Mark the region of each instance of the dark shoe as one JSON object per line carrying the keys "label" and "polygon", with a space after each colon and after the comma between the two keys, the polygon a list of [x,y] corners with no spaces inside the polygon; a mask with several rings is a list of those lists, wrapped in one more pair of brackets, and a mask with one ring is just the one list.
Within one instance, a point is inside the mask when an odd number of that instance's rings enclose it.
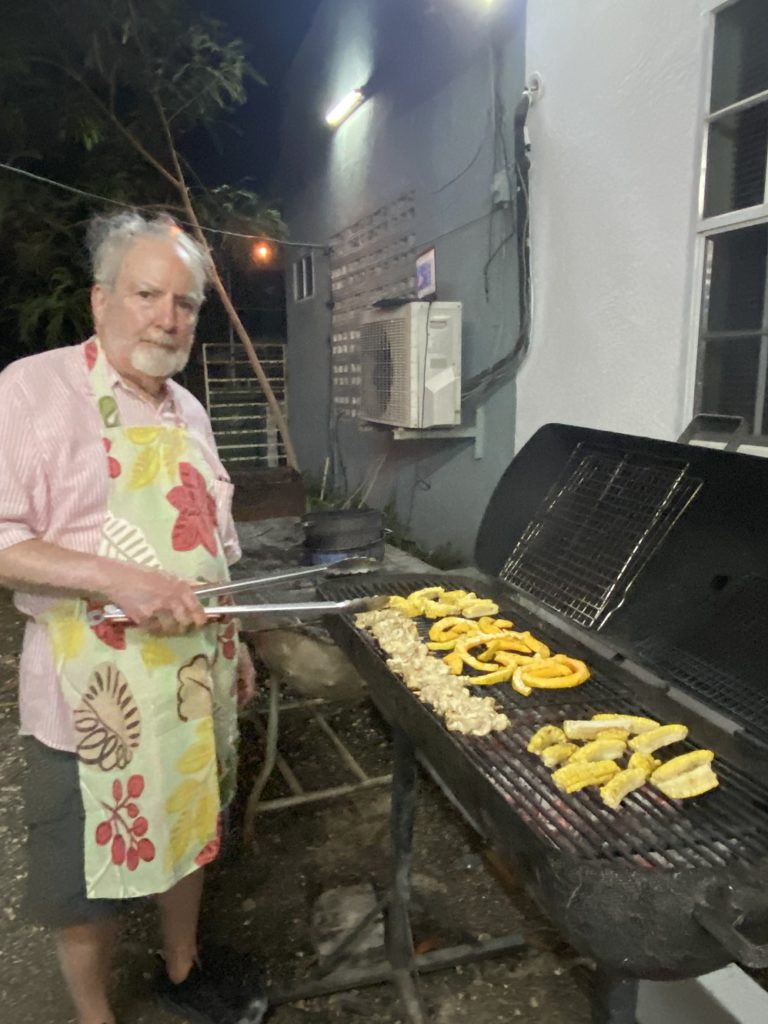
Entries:
{"label": "dark shoe", "polygon": [[254,978],[250,985],[241,971],[227,970],[225,965],[217,956],[210,959],[206,957],[194,965],[187,978],[179,984],[174,984],[167,975],[163,963],[159,972],[158,987],[159,1000],[165,1008],[195,1024],[261,1024],[268,1007],[266,994],[259,980]]}
{"label": "dark shoe", "polygon": [[217,979],[217,985],[228,1001],[239,1009],[240,1015],[236,1024],[260,1024],[265,1019],[268,1008],[268,999],[260,966],[251,954],[244,954],[230,946],[216,944],[210,941],[205,941],[202,948],[202,962],[206,970]]}

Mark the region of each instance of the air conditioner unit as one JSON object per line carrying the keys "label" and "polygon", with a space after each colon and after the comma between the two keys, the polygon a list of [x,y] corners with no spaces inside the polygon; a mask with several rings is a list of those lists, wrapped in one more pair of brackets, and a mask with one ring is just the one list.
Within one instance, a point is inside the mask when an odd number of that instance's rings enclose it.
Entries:
{"label": "air conditioner unit", "polygon": [[361,416],[367,420],[399,427],[415,429],[459,425],[461,421],[461,303],[414,301],[393,309],[368,311],[364,314],[361,329]]}

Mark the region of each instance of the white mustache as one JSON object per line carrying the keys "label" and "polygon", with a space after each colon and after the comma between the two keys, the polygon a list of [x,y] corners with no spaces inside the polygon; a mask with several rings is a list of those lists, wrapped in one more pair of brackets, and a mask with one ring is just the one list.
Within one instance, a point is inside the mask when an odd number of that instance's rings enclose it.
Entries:
{"label": "white mustache", "polygon": [[143,338],[142,341],[146,343],[158,345],[170,349],[176,349],[176,343],[172,337],[165,336],[154,338]]}

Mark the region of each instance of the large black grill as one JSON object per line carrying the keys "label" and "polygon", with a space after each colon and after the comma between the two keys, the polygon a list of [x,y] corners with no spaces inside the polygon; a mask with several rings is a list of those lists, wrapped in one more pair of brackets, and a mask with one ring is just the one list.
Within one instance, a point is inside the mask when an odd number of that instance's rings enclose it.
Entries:
{"label": "large black grill", "polygon": [[[768,963],[768,693],[762,651],[768,631],[768,533],[763,522],[768,500],[768,460],[576,428],[551,426],[540,431],[516,457],[493,495],[478,537],[476,556],[485,581],[441,576],[378,576],[326,583],[323,593],[335,597],[408,592],[435,584],[471,589],[497,600],[503,614],[556,649],[586,660],[593,672],[590,681],[573,691],[536,691],[526,699],[507,685],[477,689],[493,696],[512,721],[510,729],[482,738],[456,735],[391,672],[374,640],[343,619],[330,626],[370,683],[371,696],[386,716],[405,732],[475,827],[519,863],[535,895],[572,943],[617,976],[668,978],[704,973],[735,959],[754,964]],[[649,785],[630,795],[614,812],[591,790],[564,796],[554,786],[549,769],[525,750],[531,735],[543,724],[615,710],[689,725],[689,742],[674,749],[714,748],[720,787],[698,799],[672,802]]]}

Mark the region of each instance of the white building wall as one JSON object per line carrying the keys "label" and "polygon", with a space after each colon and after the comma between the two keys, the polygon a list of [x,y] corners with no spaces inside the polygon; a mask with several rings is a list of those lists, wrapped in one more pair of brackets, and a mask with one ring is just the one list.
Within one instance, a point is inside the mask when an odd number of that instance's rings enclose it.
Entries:
{"label": "white building wall", "polygon": [[676,438],[691,416],[690,395],[695,363],[694,325],[698,288],[693,268],[700,157],[712,0],[528,0],[526,74],[540,73],[544,91],[529,113],[531,152],[531,218],[534,307],[531,352],[519,376],[517,438],[519,448],[541,424],[557,421],[663,438]]}

